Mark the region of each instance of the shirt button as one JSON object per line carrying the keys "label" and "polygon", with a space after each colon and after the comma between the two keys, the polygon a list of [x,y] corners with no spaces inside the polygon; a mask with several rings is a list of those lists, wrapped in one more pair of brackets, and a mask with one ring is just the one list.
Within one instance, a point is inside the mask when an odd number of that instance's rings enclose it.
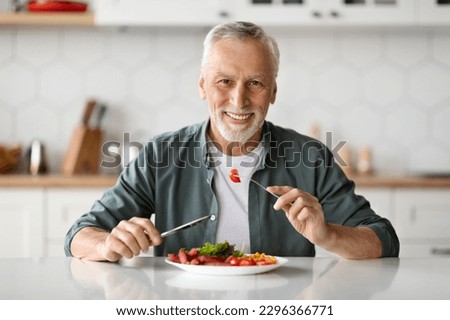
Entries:
{"label": "shirt button", "polygon": [[216,220],[216,216],[215,215],[211,215],[210,219],[211,221],[215,221]]}

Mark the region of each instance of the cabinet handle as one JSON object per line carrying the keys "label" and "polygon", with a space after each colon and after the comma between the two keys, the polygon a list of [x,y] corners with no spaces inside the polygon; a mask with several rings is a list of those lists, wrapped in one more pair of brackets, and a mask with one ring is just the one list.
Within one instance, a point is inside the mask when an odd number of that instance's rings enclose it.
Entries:
{"label": "cabinet handle", "polygon": [[330,12],[330,16],[334,18],[338,18],[340,17],[340,13],[337,11],[333,10]]}
{"label": "cabinet handle", "polygon": [[322,13],[319,11],[313,11],[312,14],[315,18],[322,18]]}
{"label": "cabinet handle", "polygon": [[431,254],[434,255],[450,255],[450,248],[432,248],[431,250]]}
{"label": "cabinet handle", "polygon": [[228,18],[230,15],[228,11],[219,11],[218,15],[219,15],[220,18]]}

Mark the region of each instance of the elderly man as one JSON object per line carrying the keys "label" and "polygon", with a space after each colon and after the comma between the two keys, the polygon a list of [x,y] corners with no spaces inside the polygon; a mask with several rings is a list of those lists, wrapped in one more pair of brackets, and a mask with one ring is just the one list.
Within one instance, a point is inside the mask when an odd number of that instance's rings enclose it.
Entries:
{"label": "elderly man", "polygon": [[[239,246],[243,244],[249,252],[261,252],[281,256],[315,256],[315,245],[346,258],[359,259],[399,256],[399,242],[394,229],[388,220],[374,213],[367,201],[354,193],[354,183],[346,178],[339,166],[334,162],[332,153],[320,142],[291,130],[279,127],[265,120],[269,107],[276,100],[279,53],[276,42],[261,27],[245,22],[234,22],[216,26],[208,34],[204,42],[204,50],[200,77],[198,85],[200,97],[207,102],[210,118],[203,123],[183,128],[176,132],[162,134],[149,141],[129,167],[123,171],[116,185],[107,191],[100,200],[96,201],[89,212],[80,217],[66,235],[65,254],[85,259],[116,261],[123,257],[131,258],[153,246],[156,255],[165,255],[182,247],[188,248],[226,240]],[[207,222],[162,239],[159,233],[208,214],[212,216]],[[228,177],[231,168],[237,169],[242,182],[235,184]],[[267,187],[266,190],[251,182],[250,178]],[[155,224],[150,219],[151,215],[155,215]],[[278,195],[278,199],[268,192]]]}

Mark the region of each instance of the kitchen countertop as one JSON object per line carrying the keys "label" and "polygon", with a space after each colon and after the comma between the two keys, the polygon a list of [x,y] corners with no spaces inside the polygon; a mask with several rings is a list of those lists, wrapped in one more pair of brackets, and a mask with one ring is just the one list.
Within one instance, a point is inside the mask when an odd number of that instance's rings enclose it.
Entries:
{"label": "kitchen countertop", "polygon": [[128,299],[132,300],[145,299],[216,300],[227,299],[280,300],[309,299],[338,300],[342,299],[363,300],[387,300],[396,299],[445,300],[450,297],[450,258],[390,258],[370,260],[349,260],[330,257],[302,258],[288,258],[288,262],[277,269],[264,274],[240,276],[217,276],[192,274],[167,264],[162,257],[139,256],[131,260],[122,260],[118,263],[100,262],[91,262],[67,257],[0,259],[0,299],[16,299],[20,300],[35,299],[53,300],[64,299],[88,300],[95,299]]}
{"label": "kitchen countertop", "polygon": [[[16,174],[4,174],[0,176],[0,187],[59,187],[63,188],[76,187],[92,187],[107,188],[113,186],[117,180],[117,176],[111,175],[80,175],[76,176],[48,175],[35,176]],[[433,177],[411,176],[381,176],[373,175],[363,176],[349,176],[355,182],[358,187],[385,188],[450,188],[450,177]]]}
{"label": "kitchen countertop", "polygon": [[0,187],[44,187],[42,188],[51,187],[59,187],[63,188],[78,187],[92,187],[107,188],[113,186],[116,182],[119,176],[109,175],[81,175],[67,176],[54,174],[34,176],[22,174],[5,174],[0,176]]}
{"label": "kitchen countertop", "polygon": [[450,188],[450,176],[446,177],[437,177],[415,176],[395,176],[360,175],[356,176],[350,176],[350,179],[354,180],[358,187],[389,188]]}

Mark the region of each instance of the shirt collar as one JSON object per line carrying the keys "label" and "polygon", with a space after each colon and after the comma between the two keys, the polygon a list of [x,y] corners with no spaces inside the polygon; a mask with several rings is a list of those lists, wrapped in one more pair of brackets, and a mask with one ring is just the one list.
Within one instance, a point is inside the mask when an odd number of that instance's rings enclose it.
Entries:
{"label": "shirt collar", "polygon": [[[256,171],[262,169],[265,167],[266,158],[269,152],[270,147],[272,139],[272,137],[269,122],[264,121],[263,126],[261,143],[262,149],[261,160],[257,167]],[[208,119],[202,123],[201,129],[200,140],[202,148],[201,147],[202,152],[201,156],[206,167],[210,167],[212,160],[208,152],[209,146],[208,144],[213,142],[208,141],[207,136],[207,131],[210,124],[210,120]]]}

